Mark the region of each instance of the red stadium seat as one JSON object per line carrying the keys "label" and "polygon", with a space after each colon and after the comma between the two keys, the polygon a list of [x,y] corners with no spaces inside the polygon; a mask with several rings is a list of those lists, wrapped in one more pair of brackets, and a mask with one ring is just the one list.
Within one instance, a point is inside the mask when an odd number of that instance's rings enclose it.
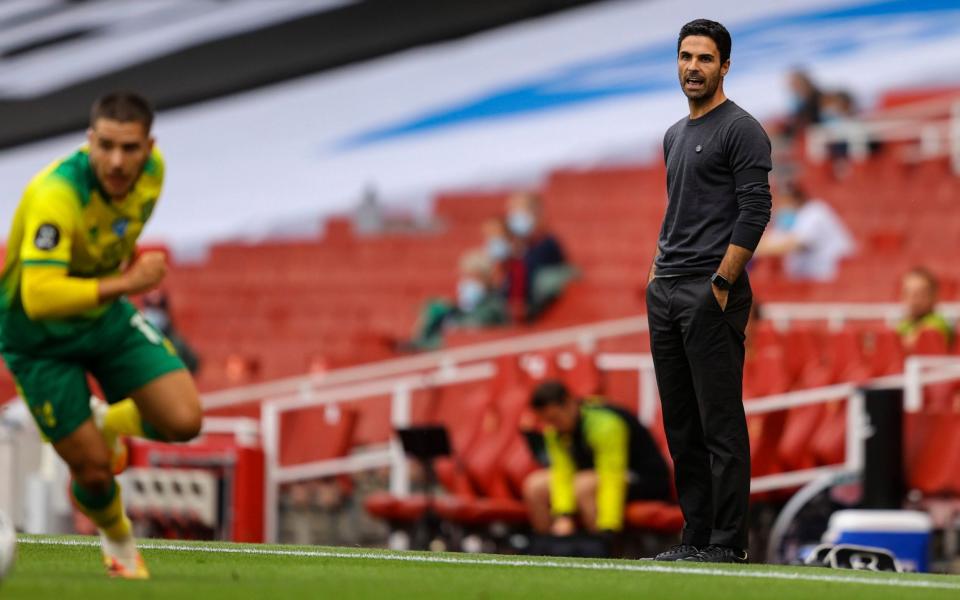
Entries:
{"label": "red stadium seat", "polygon": [[867,359],[873,376],[879,376],[903,372],[904,354],[899,335],[895,331],[885,328],[867,332],[865,336],[870,347],[867,353]]}
{"label": "red stadium seat", "polygon": [[787,413],[783,433],[777,448],[779,462],[792,471],[809,468],[816,465],[810,445],[814,435],[821,423],[825,410],[824,405],[814,405],[790,409]]}
{"label": "red stadium seat", "polygon": [[557,362],[561,369],[562,376],[571,393],[579,397],[595,395],[601,392],[601,376],[594,356],[578,352],[565,352],[557,355]]}
{"label": "red stadium seat", "polygon": [[789,373],[787,369],[787,361],[782,348],[774,346],[768,346],[763,348],[759,348],[754,355],[748,356],[744,370],[744,383],[745,387],[744,396],[748,398],[765,396],[782,393],[789,390],[791,382]]}
{"label": "red stadium seat", "polygon": [[908,465],[908,484],[928,496],[960,495],[960,414],[955,413],[941,414],[932,413],[932,417],[926,422],[923,428],[927,434],[913,463]]}
{"label": "red stadium seat", "polygon": [[333,406],[328,408],[324,406],[282,413],[280,423],[280,432],[279,463],[285,466],[341,457],[347,454],[351,446],[352,436],[357,420],[357,412],[349,408]]}
{"label": "red stadium seat", "polygon": [[845,455],[846,411],[846,401],[838,401],[826,405],[819,425],[810,442],[812,452],[817,463],[823,465],[829,465],[842,463]]}
{"label": "red stadium seat", "polygon": [[629,503],[626,508],[625,517],[625,523],[629,528],[646,530],[666,534],[678,533],[682,529],[683,523],[683,516],[679,505],[656,501],[639,501]]}

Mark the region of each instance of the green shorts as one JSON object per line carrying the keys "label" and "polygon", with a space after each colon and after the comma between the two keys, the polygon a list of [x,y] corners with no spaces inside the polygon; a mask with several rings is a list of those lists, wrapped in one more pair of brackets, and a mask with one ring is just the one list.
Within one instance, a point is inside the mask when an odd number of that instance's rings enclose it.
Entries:
{"label": "green shorts", "polygon": [[130,393],[165,374],[186,368],[170,342],[125,298],[117,301],[88,328],[75,335],[49,342],[46,348],[20,352],[6,346],[1,353],[16,382],[19,393],[27,403],[43,435],[52,442],[57,442],[74,431],[91,416],[89,404],[91,393],[87,377],[88,372],[98,382],[108,402],[113,403],[129,397]]}

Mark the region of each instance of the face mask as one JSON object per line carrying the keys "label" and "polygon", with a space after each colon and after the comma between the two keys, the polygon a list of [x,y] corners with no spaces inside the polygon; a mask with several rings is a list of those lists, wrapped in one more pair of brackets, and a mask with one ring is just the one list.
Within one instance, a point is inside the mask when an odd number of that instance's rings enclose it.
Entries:
{"label": "face mask", "polygon": [[791,230],[795,224],[797,215],[796,210],[791,208],[792,209],[782,209],[777,212],[776,223],[776,228],[782,230]]}
{"label": "face mask", "polygon": [[170,323],[170,319],[166,312],[161,309],[149,307],[147,307],[142,310],[145,319],[162,332],[166,331]]}
{"label": "face mask", "polygon": [[470,278],[466,278],[459,281],[457,295],[459,308],[466,313],[472,312],[480,303],[485,295],[486,291],[484,286],[480,281]]}
{"label": "face mask", "polygon": [[489,240],[487,244],[487,253],[490,258],[495,261],[502,261],[509,257],[511,250],[509,242],[503,237],[494,237]]}
{"label": "face mask", "polygon": [[530,213],[523,211],[515,211],[508,214],[507,224],[510,231],[515,235],[522,238],[529,236],[532,232],[535,225],[533,217]]}

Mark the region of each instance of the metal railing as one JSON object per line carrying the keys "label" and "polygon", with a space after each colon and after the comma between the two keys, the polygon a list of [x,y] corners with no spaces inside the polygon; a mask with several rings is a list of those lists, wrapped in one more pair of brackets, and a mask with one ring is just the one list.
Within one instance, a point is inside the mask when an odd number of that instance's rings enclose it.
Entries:
{"label": "metal railing", "polygon": [[388,444],[369,447],[344,457],[289,466],[280,464],[280,419],[284,412],[361,400],[373,397],[387,395],[391,396],[390,421],[393,428],[410,426],[412,397],[414,391],[490,379],[497,373],[492,361],[463,367],[446,367],[426,373],[339,387],[335,389],[297,394],[268,401],[261,405],[261,433],[265,470],[264,495],[264,524],[266,541],[276,541],[278,528],[277,515],[280,485],[288,483],[390,466],[390,491],[402,497],[409,493],[409,477],[406,458],[395,435]]}
{"label": "metal railing", "polygon": [[[893,327],[904,315],[903,305],[896,303],[872,303],[868,302],[858,303],[854,302],[840,303],[784,303],[765,303],[762,310],[764,318],[771,320],[780,329],[787,329],[792,323],[808,321],[823,321],[832,329],[838,329],[851,322],[862,321],[881,321]],[[960,320],[960,302],[945,302],[937,305],[937,311],[951,321]]]}
{"label": "metal railing", "polygon": [[869,157],[871,144],[875,142],[916,142],[918,158],[927,159],[949,155],[954,173],[960,175],[960,103],[957,96],[947,98],[936,98],[917,105],[892,109],[870,117],[814,126],[809,129],[807,147],[808,158],[817,163],[827,159],[829,145],[833,143],[845,143],[852,160],[861,161]]}
{"label": "metal railing", "polygon": [[[491,379],[496,373],[494,363],[490,361],[461,367],[449,366],[429,372],[293,395],[267,401],[262,406],[261,432],[265,457],[265,533],[267,541],[276,541],[279,488],[286,483],[381,467],[391,467],[390,490],[401,497],[409,493],[407,461],[397,440],[393,439],[387,444],[365,448],[347,457],[289,466],[281,465],[279,459],[281,413],[380,396],[390,396],[390,421],[395,428],[410,425],[412,393],[419,390]],[[909,358],[906,367],[909,375],[893,375],[858,383],[846,383],[745,400],[745,411],[748,417],[830,402],[843,401],[848,402],[844,463],[757,477],[750,480],[753,493],[797,487],[832,474],[859,473],[863,465],[862,441],[868,432],[862,389],[866,387],[903,387],[908,399],[922,393],[922,385],[960,378],[960,357]],[[650,427],[656,420],[659,403],[650,354],[636,353],[601,353],[595,358],[600,371],[637,371],[639,397],[638,418]],[[918,410],[920,405],[908,401],[908,410]]]}

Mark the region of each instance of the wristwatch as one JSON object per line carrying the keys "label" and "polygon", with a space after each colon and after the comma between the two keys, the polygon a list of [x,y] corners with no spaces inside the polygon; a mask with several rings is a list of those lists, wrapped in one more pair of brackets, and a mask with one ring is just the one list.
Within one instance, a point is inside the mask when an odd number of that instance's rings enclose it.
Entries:
{"label": "wristwatch", "polygon": [[719,289],[726,291],[730,290],[733,284],[729,281],[718,272],[717,272],[712,275],[711,279],[711,283]]}

